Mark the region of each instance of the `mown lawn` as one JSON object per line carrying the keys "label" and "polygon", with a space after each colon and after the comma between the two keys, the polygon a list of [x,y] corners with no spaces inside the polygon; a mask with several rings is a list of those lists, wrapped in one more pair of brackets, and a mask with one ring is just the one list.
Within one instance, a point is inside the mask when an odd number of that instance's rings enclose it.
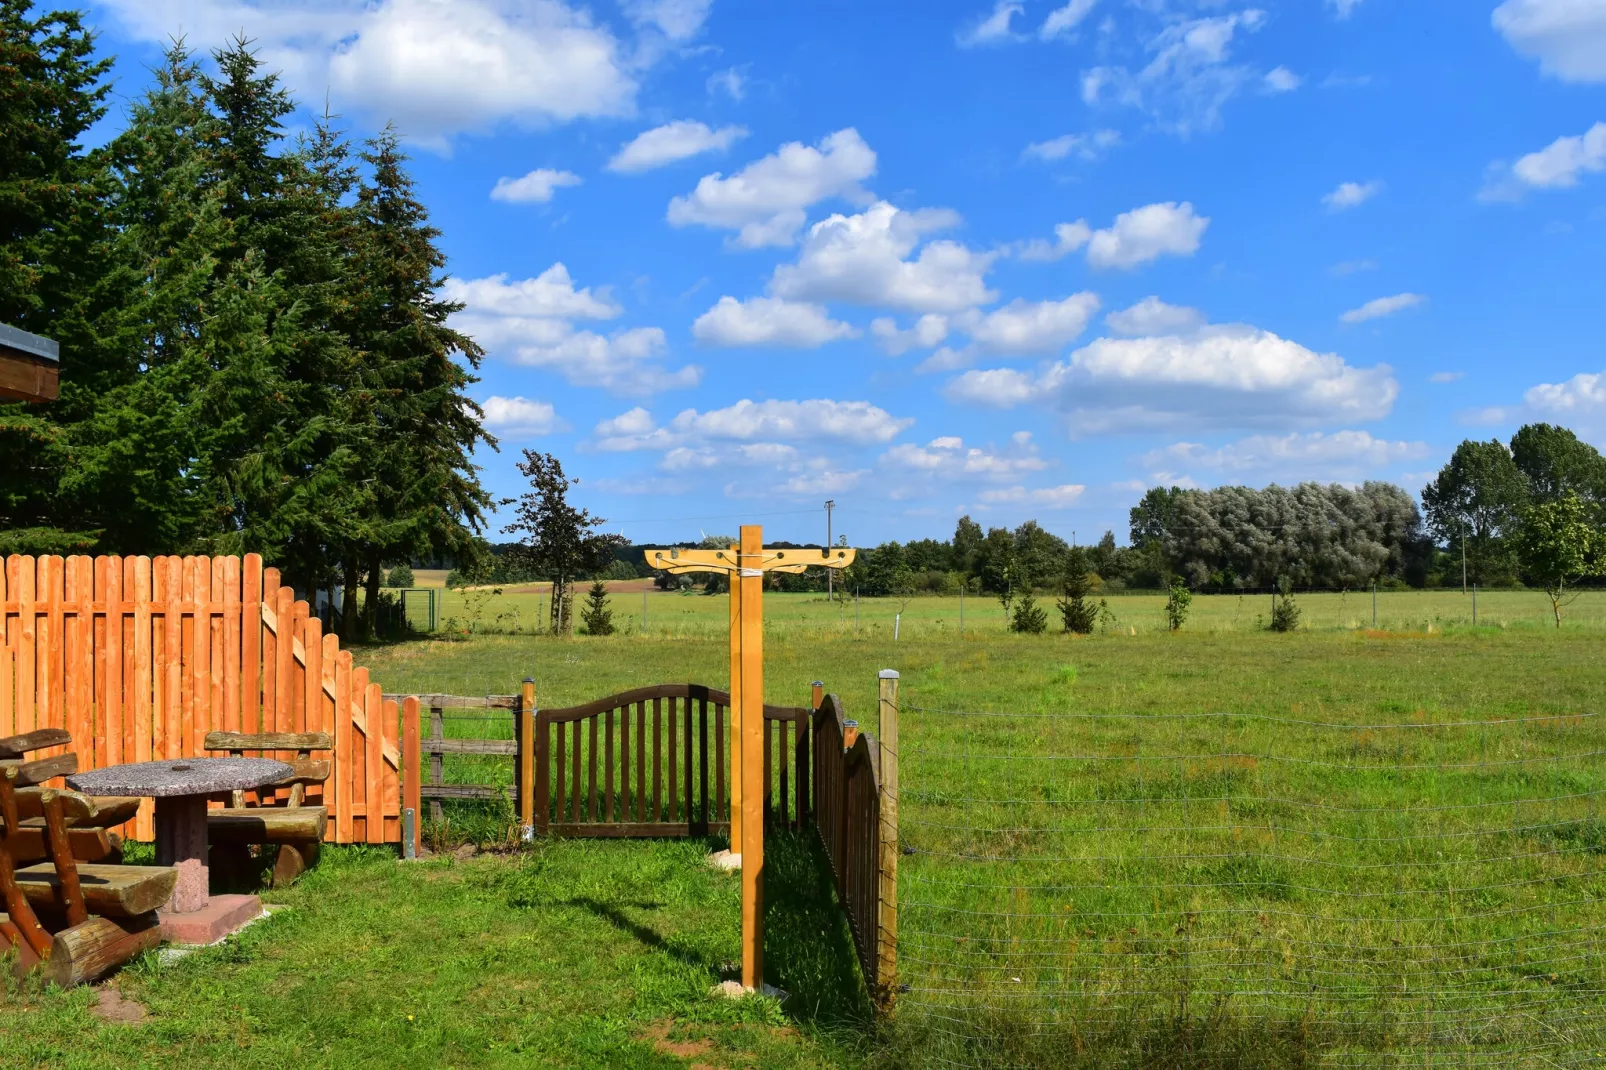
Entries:
{"label": "mown lawn", "polygon": [[850,948],[809,842],[784,836],[771,841],[775,876],[768,945],[773,975],[792,992],[786,1007],[766,998],[732,1002],[708,993],[739,952],[739,879],[703,864],[710,845],[700,841],[542,843],[524,853],[402,863],[384,848],[333,848],[294,888],[265,896],[285,908],[224,945],[166,965],[149,956],[127,967],[115,981],[123,998],[141,1003],[149,1016],[142,1024],[104,1024],[92,1011],[97,991],[9,987],[0,1006],[0,1066],[52,1068],[447,1067],[838,1067],[860,1062],[869,1012],[856,985]]}

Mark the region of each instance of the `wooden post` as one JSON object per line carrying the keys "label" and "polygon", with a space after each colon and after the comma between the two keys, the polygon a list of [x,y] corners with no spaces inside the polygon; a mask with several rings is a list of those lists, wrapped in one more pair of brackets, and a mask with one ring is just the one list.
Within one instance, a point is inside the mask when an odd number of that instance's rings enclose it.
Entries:
{"label": "wooden post", "polygon": [[[432,750],[430,754],[430,767],[429,784],[434,787],[443,784],[443,756],[441,752]],[[444,739],[444,720],[442,707],[432,706],[430,712],[430,739]],[[443,807],[440,797],[431,797],[431,818],[437,825],[443,821]]]}
{"label": "wooden post", "polygon": [[[738,577],[734,572],[727,576],[730,599],[730,702],[728,710],[730,725],[730,767],[729,792],[730,852],[739,857],[743,847],[741,731],[742,718],[741,687],[742,668],[741,589]],[[733,558],[739,558],[739,546],[733,544],[730,548]]]}
{"label": "wooden post", "polygon": [[536,798],[535,783],[534,724],[535,712],[535,687],[533,678],[527,676],[522,683],[517,736],[519,745],[518,798],[523,840],[530,841],[535,837],[534,818]]}
{"label": "wooden post", "polygon": [[421,781],[422,771],[420,731],[420,701],[415,695],[405,698],[402,705],[403,761],[405,784],[405,794],[404,809],[410,809],[413,817],[410,829],[404,829],[404,835],[409,832],[411,843],[404,843],[403,857],[418,858],[420,842],[419,828],[421,811]]}
{"label": "wooden post", "polygon": [[897,873],[900,848],[898,838],[898,802],[899,780],[898,753],[898,696],[899,674],[896,670],[884,669],[879,672],[879,699],[878,703],[880,763],[880,846],[877,939],[877,959],[878,997],[884,1005],[891,1003],[896,987]]}
{"label": "wooden post", "polygon": [[733,578],[741,587],[741,717],[740,726],[742,781],[742,899],[743,987],[758,991],[763,985],[763,885],[764,868],[763,815],[763,760],[762,563],[762,528],[757,525],[743,525],[740,530],[739,570]]}

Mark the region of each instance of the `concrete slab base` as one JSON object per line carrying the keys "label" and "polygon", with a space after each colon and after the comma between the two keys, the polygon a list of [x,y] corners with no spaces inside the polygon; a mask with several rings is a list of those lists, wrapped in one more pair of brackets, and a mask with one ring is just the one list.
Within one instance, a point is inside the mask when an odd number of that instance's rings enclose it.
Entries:
{"label": "concrete slab base", "polygon": [[[205,945],[187,945],[167,944],[158,949],[158,962],[162,965],[169,965],[205,949]],[[279,911],[291,909],[283,905],[264,904],[260,915],[251,919],[237,929],[213,942],[218,945],[231,936]]]}
{"label": "concrete slab base", "polygon": [[789,993],[767,983],[762,984],[759,990],[745,987],[737,980],[726,980],[713,987],[710,994],[731,999],[739,999],[756,994],[783,1002],[789,997]]}
{"label": "concrete slab base", "polygon": [[215,943],[264,914],[259,896],[231,894],[211,896],[205,906],[197,910],[179,913],[163,909],[158,914],[164,940],[174,944],[203,946]]}
{"label": "concrete slab base", "polygon": [[708,864],[713,868],[724,871],[731,871],[740,870],[742,863],[742,857],[740,853],[726,849],[714,853],[708,856]]}

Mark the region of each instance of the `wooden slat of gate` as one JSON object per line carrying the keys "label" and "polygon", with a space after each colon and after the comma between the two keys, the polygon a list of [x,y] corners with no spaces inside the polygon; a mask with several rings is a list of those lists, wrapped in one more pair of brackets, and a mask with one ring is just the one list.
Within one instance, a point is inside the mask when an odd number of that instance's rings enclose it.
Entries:
{"label": "wooden slat of gate", "polygon": [[615,766],[616,760],[614,722],[614,710],[603,710],[600,715],[604,720],[604,766],[605,786],[603,820],[610,822],[617,820],[617,810],[615,796]]}
{"label": "wooden slat of gate", "polygon": [[652,765],[652,787],[650,799],[650,807],[647,820],[654,822],[662,820],[661,800],[662,795],[662,720],[661,699],[656,697],[652,699],[652,736],[653,742]]}
{"label": "wooden slat of gate", "polygon": [[589,727],[589,745],[587,759],[587,821],[599,821],[597,806],[598,757],[597,751],[598,737],[598,722],[596,716],[587,719]]}

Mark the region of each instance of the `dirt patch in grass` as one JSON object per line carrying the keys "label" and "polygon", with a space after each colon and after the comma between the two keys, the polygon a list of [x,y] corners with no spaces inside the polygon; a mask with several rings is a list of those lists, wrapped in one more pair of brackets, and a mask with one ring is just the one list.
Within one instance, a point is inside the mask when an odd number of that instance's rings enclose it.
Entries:
{"label": "dirt patch in grass", "polygon": [[[638,1039],[651,1042],[655,1051],[662,1054],[688,1060],[707,1055],[714,1047],[712,1041],[705,1039],[671,1039],[675,1023],[673,1019],[664,1019],[651,1024],[638,1035]],[[693,1070],[714,1070],[708,1063],[693,1063]]]}
{"label": "dirt patch in grass", "polygon": [[96,991],[96,1003],[91,1009],[91,1013],[101,1020],[110,1024],[138,1025],[143,1023],[150,1017],[147,1008],[140,1002],[123,996],[115,981],[99,986]]}

